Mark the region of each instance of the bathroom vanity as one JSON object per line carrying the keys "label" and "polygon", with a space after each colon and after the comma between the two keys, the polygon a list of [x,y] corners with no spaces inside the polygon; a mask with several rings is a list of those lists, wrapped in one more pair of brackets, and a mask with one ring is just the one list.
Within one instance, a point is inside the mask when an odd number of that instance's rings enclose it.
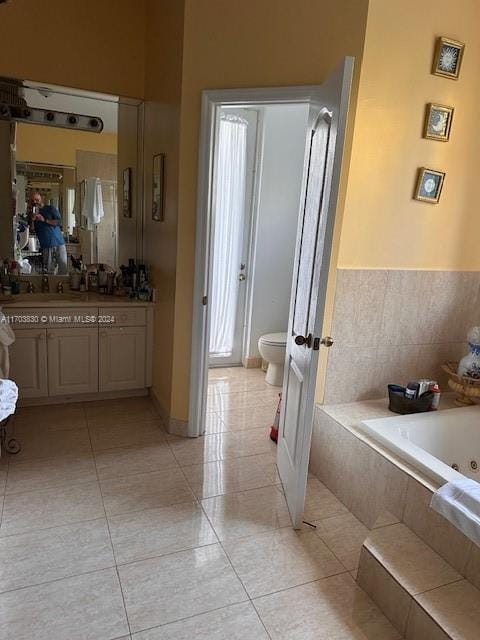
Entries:
{"label": "bathroom vanity", "polygon": [[10,377],[18,384],[23,404],[40,404],[64,401],[114,397],[118,395],[146,394],[151,385],[153,336],[153,304],[123,297],[71,293],[67,294],[28,294],[12,297],[11,302],[2,302],[2,310],[14,331],[16,340],[10,347]]}

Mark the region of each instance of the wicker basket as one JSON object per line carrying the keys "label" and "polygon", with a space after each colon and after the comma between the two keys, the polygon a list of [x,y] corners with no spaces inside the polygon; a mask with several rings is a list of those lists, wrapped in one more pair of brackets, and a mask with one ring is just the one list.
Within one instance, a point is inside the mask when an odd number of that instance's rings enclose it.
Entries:
{"label": "wicker basket", "polygon": [[467,406],[479,403],[480,401],[480,379],[477,379],[466,376],[460,376],[457,374],[458,362],[448,362],[441,367],[449,376],[448,384],[451,389],[457,393],[457,397],[455,401],[456,406]]}

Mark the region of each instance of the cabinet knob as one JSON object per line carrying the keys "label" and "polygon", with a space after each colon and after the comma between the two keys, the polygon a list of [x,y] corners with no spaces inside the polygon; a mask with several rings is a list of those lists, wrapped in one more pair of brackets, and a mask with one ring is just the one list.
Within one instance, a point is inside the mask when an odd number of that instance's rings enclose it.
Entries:
{"label": "cabinet knob", "polygon": [[47,336],[49,340],[53,340],[55,338],[54,334],[49,333]]}
{"label": "cabinet knob", "polygon": [[40,341],[41,341],[45,339],[45,334],[43,333],[41,333],[37,335],[37,340]]}
{"label": "cabinet knob", "polygon": [[102,338],[106,338],[107,336],[107,332],[103,331],[104,332],[100,332],[100,337]]}

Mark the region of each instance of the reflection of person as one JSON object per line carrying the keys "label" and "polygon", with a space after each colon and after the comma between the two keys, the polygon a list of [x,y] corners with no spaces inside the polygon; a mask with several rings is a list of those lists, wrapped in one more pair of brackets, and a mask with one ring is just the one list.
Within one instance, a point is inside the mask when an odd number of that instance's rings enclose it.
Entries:
{"label": "reflection of person", "polygon": [[37,208],[37,212],[34,217],[34,223],[35,231],[39,241],[42,254],[43,268],[48,273],[54,273],[55,261],[58,266],[58,275],[66,275],[68,271],[67,253],[61,227],[61,217],[60,213],[56,207],[44,204],[42,195],[38,192],[33,192],[31,200],[33,206]]}

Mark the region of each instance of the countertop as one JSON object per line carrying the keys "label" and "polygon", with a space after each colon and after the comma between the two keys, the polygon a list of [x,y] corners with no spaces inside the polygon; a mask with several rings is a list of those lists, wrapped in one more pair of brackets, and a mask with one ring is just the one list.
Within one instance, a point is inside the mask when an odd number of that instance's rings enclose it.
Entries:
{"label": "countertop", "polygon": [[146,307],[153,306],[154,303],[135,299],[131,299],[125,296],[105,295],[91,292],[85,293],[79,293],[68,291],[64,293],[29,293],[0,297],[0,308],[48,308],[89,306],[108,307],[136,306],[141,307]]}

